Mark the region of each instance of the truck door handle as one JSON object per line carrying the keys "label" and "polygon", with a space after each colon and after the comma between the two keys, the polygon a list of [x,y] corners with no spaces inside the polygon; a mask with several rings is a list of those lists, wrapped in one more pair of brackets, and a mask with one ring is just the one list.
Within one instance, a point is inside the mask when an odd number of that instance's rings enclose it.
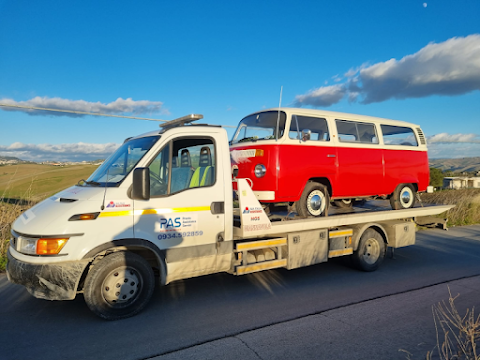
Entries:
{"label": "truck door handle", "polygon": [[337,156],[334,154],[328,154],[327,157],[330,158],[334,158]]}
{"label": "truck door handle", "polygon": [[211,207],[210,205],[211,213],[214,214],[224,214],[224,202],[212,202]]}

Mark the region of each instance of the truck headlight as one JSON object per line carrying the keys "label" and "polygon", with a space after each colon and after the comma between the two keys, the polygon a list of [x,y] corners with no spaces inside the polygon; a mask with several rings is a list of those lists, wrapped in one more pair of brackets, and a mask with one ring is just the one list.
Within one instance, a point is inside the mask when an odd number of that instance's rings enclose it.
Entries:
{"label": "truck headlight", "polygon": [[17,251],[24,254],[29,255],[57,255],[62,249],[68,240],[68,238],[30,238],[19,235],[17,243]]}
{"label": "truck headlight", "polygon": [[257,164],[255,167],[254,173],[257,178],[260,178],[264,176],[266,172],[266,167],[262,164]]}

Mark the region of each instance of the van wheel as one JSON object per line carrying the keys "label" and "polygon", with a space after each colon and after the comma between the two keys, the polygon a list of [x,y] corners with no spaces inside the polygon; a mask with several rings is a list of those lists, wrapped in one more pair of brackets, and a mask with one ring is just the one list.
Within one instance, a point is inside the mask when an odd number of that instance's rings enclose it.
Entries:
{"label": "van wheel", "polygon": [[336,200],[333,202],[335,206],[339,207],[340,208],[344,208],[348,209],[353,207],[353,200],[351,199],[343,199],[341,200]]}
{"label": "van wheel", "polygon": [[134,253],[121,251],[106,256],[96,264],[95,264],[86,277],[84,289],[84,298],[89,309],[98,316],[107,320],[116,320],[129,317],[137,314],[147,305],[153,293],[155,283],[153,270],[146,260]]}
{"label": "van wheel", "polygon": [[399,184],[390,198],[390,202],[392,209],[396,210],[412,208],[415,203],[415,196],[416,192],[414,188],[411,184]]}
{"label": "van wheel", "polygon": [[383,261],[385,254],[385,245],[383,237],[379,233],[373,229],[368,229],[361,236],[358,248],[352,255],[352,261],[355,266],[359,269],[368,272],[375,271]]}
{"label": "van wheel", "polygon": [[320,183],[314,182],[308,182],[304,189],[300,199],[297,205],[297,212],[299,216],[305,217],[312,216],[316,217],[328,215],[329,195],[326,187]]}

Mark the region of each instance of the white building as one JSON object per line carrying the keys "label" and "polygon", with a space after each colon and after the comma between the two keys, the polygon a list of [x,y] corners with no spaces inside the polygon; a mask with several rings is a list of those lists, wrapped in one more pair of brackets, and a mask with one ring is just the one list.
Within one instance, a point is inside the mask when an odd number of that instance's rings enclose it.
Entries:
{"label": "white building", "polygon": [[480,188],[480,177],[445,177],[443,180],[443,187],[446,189],[452,189],[473,188]]}

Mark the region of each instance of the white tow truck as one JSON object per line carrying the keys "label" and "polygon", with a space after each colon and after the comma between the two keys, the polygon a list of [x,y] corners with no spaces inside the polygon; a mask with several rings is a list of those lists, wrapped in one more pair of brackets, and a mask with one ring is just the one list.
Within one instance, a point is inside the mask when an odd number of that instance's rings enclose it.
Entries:
{"label": "white tow truck", "polygon": [[161,129],[127,139],[88,179],[49,198],[26,211],[14,222],[8,255],[7,276],[11,282],[23,285],[34,297],[52,300],[69,300],[82,293],[89,308],[97,315],[105,319],[114,320],[135,315],[145,307],[151,298],[156,284],[166,285],[172,281],[221,272],[242,275],[264,270],[279,268],[293,269],[325,262],[334,257],[349,256],[358,268],[365,271],[376,270],[384,258],[387,247],[396,248],[415,244],[415,218],[439,214],[449,210],[452,206],[436,206],[399,210],[367,211],[316,218],[297,219],[286,216],[280,221],[267,215],[249,185],[250,179],[237,179],[238,208],[234,207],[231,164],[227,132],[219,126],[191,124],[204,116],[190,115],[161,125]]}

